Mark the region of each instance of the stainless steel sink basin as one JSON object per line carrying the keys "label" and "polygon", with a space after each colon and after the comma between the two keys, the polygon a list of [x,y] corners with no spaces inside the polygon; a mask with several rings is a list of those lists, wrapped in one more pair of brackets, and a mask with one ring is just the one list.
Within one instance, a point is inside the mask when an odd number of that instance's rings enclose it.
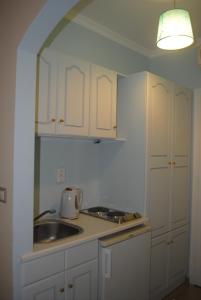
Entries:
{"label": "stainless steel sink basin", "polygon": [[68,223],[58,220],[45,220],[45,221],[37,223],[34,226],[34,243],[47,243],[62,239],[68,237],[81,233],[84,230],[81,227]]}

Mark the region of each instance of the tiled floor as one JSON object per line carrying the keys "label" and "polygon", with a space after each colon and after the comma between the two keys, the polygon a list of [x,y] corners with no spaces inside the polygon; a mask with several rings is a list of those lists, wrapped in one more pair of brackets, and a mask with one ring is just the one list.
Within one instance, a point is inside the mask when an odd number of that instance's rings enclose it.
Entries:
{"label": "tiled floor", "polygon": [[163,299],[164,300],[201,300],[201,288],[199,287],[193,286],[187,285],[189,284],[185,284],[179,287],[172,293]]}

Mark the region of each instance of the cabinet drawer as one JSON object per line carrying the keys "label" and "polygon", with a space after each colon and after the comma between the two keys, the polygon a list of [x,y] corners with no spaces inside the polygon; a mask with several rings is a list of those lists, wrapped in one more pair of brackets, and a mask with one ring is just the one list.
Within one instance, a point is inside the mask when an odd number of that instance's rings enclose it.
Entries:
{"label": "cabinet drawer", "polygon": [[27,262],[22,265],[22,285],[24,286],[26,285],[42,279],[62,271],[64,270],[64,252],[60,252],[53,254],[49,255]]}
{"label": "cabinet drawer", "polygon": [[69,268],[68,269],[86,262],[90,260],[95,259],[98,255],[98,241],[96,240],[91,242],[90,242],[68,249],[65,253],[65,268]]}

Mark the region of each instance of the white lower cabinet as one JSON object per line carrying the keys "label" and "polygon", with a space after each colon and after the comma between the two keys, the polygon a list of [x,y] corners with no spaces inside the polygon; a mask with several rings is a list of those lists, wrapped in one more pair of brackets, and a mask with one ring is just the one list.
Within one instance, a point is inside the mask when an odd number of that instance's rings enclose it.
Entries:
{"label": "white lower cabinet", "polygon": [[69,270],[66,272],[67,288],[67,299],[70,300],[93,300],[97,299],[97,260],[95,260],[86,263],[82,265]]}
{"label": "white lower cabinet", "polygon": [[170,291],[183,282],[187,273],[188,259],[188,229],[185,227],[179,229],[172,232],[172,238],[170,242],[169,249],[169,263],[168,282],[168,287]]}
{"label": "white lower cabinet", "polygon": [[53,276],[52,276],[40,281],[33,284],[29,285],[23,289],[23,295],[22,299],[25,300],[64,300],[65,298],[64,288],[65,284],[65,279],[64,272],[61,273]]}
{"label": "white lower cabinet", "polygon": [[151,272],[150,281],[150,293],[151,299],[160,299],[160,297],[158,298],[155,296],[164,294],[167,288],[167,279],[168,257],[168,235],[166,234],[152,240],[151,253],[151,264],[150,268]]}
{"label": "white lower cabinet", "polygon": [[97,287],[98,261],[97,263],[98,255],[98,241],[96,240],[84,244],[67,249],[67,250],[40,257],[35,259],[30,259],[22,264],[22,300],[97,300]]}
{"label": "white lower cabinet", "polygon": [[187,271],[188,257],[188,228],[189,227],[185,226],[168,233],[152,239],[151,254],[151,263],[150,286],[150,300],[157,300],[161,299],[175,288],[185,280],[186,275]]}

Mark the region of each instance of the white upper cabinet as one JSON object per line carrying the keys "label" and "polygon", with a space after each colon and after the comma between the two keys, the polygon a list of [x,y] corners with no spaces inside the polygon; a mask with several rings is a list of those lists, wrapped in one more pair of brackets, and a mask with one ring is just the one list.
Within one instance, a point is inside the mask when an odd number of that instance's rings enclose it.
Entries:
{"label": "white upper cabinet", "polygon": [[89,64],[74,58],[66,56],[60,56],[58,90],[58,114],[57,112],[58,120],[58,125],[56,129],[56,133],[62,135],[88,135],[89,119]]}
{"label": "white upper cabinet", "polygon": [[54,134],[55,132],[56,113],[57,93],[57,88],[58,66],[57,61],[55,56],[53,52],[48,52],[41,56],[38,62],[38,76],[36,109],[36,132],[39,134],[43,133],[50,134]]}
{"label": "white upper cabinet", "polygon": [[116,136],[116,100],[117,80],[117,76],[115,72],[109,70],[99,66],[95,65],[91,65],[91,86],[90,109],[90,136],[102,137],[115,138]]}
{"label": "white upper cabinet", "polygon": [[110,70],[89,63],[67,55],[62,54],[52,50],[46,49],[40,58],[38,71],[38,93],[36,109],[36,132],[40,135],[81,136],[86,136],[112,138],[116,138],[116,100],[117,74]]}

